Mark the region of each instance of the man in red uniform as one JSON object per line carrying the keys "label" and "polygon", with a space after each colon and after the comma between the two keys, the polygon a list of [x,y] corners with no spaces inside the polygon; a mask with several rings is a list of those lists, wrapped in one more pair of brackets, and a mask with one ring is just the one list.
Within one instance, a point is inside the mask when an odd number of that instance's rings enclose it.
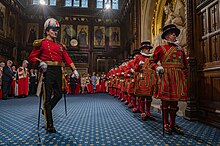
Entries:
{"label": "man in red uniform", "polygon": [[[43,72],[45,79],[45,87],[46,97],[43,98],[43,111],[46,121],[46,130],[51,133],[55,133],[56,131],[53,125],[52,109],[53,109],[58,102],[62,97],[62,63],[63,61],[68,65],[70,66],[74,74],[78,77],[79,75],[74,64],[68,54],[67,54],[65,46],[56,42],[56,40],[60,26],[57,20],[53,18],[50,18],[45,21],[44,28],[45,38],[40,40],[36,40],[33,44],[34,48],[30,54],[29,59],[30,63],[35,64],[40,63],[39,65],[41,68]],[[52,97],[52,92],[54,96]]]}
{"label": "man in red uniform", "polygon": [[[154,62],[152,68],[153,69],[155,69],[159,76],[159,80],[158,87],[157,97],[161,99],[162,101],[162,108],[164,124],[164,130],[167,134],[171,135],[173,131],[179,134],[184,134],[181,130],[176,124],[175,120],[176,116],[176,112],[178,111],[178,102],[179,100],[184,101],[186,101],[187,97],[187,83],[186,85],[187,70],[188,70],[186,57],[183,49],[177,44],[176,37],[179,35],[180,31],[174,24],[169,24],[171,25],[168,25],[163,28],[163,32],[161,37],[166,40],[166,43],[162,45],[156,47],[154,53],[153,58]],[[169,115],[170,116],[170,120],[168,123]],[[158,65],[159,60],[161,65]]]}
{"label": "man in red uniform", "polygon": [[[152,96],[154,91],[155,83],[156,85],[155,78],[155,71],[151,69],[151,66],[152,54],[150,54],[150,50],[153,48],[150,41],[146,41],[141,43],[141,47],[139,49],[141,50],[140,54],[136,55],[134,59],[134,68],[133,68],[136,73],[135,92],[134,94],[138,97],[139,97],[139,109],[141,113],[141,116],[142,120],[146,120],[148,118],[152,119],[152,114],[151,116],[150,109],[152,100]],[[146,113],[145,110],[145,105],[146,107]],[[146,98],[146,102],[145,100]]]}
{"label": "man in red uniform", "polygon": [[134,58],[138,53],[139,55],[140,51],[139,49],[135,49],[132,54],[132,56],[128,62],[127,63],[124,75],[126,79],[125,86],[125,90],[126,88],[128,98],[130,101],[130,103],[128,105],[129,108],[133,108],[132,110],[134,113],[138,111],[136,103],[136,95],[134,95],[134,91],[136,79],[135,77],[136,75],[133,68],[134,68],[135,64],[134,63]]}

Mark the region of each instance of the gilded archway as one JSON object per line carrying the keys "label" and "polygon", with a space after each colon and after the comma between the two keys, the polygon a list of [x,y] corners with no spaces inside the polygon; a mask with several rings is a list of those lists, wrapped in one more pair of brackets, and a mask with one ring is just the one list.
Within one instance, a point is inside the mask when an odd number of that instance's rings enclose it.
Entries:
{"label": "gilded archway", "polygon": [[[142,0],[141,3],[141,41],[147,40],[151,40],[153,43],[156,36],[157,38],[159,33],[160,35],[161,29],[165,24],[169,14],[166,14],[164,8],[168,5],[172,12],[175,13],[176,16],[180,16],[182,21],[181,22],[181,27],[185,27],[185,1],[183,0],[151,0],[145,1],[147,0]],[[178,26],[180,22],[178,20],[177,24]],[[172,23],[177,23],[175,22],[169,22]],[[181,13],[178,11],[181,10]],[[184,10],[184,15],[183,13]]]}

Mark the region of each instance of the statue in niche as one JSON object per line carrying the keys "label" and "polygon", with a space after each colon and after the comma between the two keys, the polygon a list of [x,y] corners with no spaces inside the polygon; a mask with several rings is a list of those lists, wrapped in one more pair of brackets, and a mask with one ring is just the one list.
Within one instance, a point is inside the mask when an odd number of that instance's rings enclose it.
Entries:
{"label": "statue in niche", "polygon": [[185,8],[183,2],[181,0],[177,0],[175,5],[174,12],[172,9],[171,4],[168,4],[168,5],[164,7],[164,11],[167,16],[167,18],[165,22],[165,25],[171,24],[175,24],[180,30],[180,34],[177,39],[178,39],[179,43],[180,46],[185,47],[186,45],[186,25],[185,12]]}
{"label": "statue in niche", "polygon": [[[185,12],[185,8],[183,2],[180,0],[176,0],[176,2],[174,10],[173,11],[172,6],[173,5],[169,4],[165,6],[164,7],[164,12],[166,16],[166,20],[164,24],[165,25],[171,24],[175,24],[180,30],[180,34],[177,39],[179,41],[178,43],[181,47],[185,47],[186,45],[186,27]],[[164,42],[161,37],[161,33],[160,33],[156,35],[154,39],[154,48],[159,45],[163,44]]]}

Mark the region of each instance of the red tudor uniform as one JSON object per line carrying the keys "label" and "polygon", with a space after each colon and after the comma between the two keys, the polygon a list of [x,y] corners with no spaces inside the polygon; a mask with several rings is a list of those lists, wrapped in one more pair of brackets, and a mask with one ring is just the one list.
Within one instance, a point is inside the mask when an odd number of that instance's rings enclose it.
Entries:
{"label": "red tudor uniform", "polygon": [[[136,78],[135,91],[135,95],[139,97],[140,97],[140,104],[139,109],[141,112],[142,113],[141,116],[143,120],[146,120],[147,116],[148,118],[152,118],[152,116],[150,112],[151,103],[152,101],[152,96],[154,91],[155,83],[156,85],[155,76],[155,71],[151,69],[151,66],[152,54],[150,54],[150,49],[152,49],[151,43],[148,40],[147,42],[143,42],[142,41],[140,50],[141,50],[140,54],[136,55],[134,59],[135,68],[134,69],[137,74]],[[144,112],[145,108],[145,104],[146,106],[146,113]],[[146,98],[146,102],[145,100]]]}
{"label": "red tudor uniform", "polygon": [[136,102],[136,98],[134,94],[135,80],[133,71],[132,73],[131,70],[132,69],[134,68],[134,61],[132,58],[127,64],[126,70],[125,73],[126,82],[125,83],[125,89],[127,90],[128,98],[131,98],[132,105],[130,104],[129,103],[128,107],[133,107],[133,112],[136,112],[137,111]]}
{"label": "red tudor uniform", "polygon": [[[187,97],[187,86],[185,77],[187,73],[187,62],[185,54],[182,48],[175,44],[176,38],[179,35],[180,31],[174,24],[166,25],[163,29],[162,39],[166,39],[167,40],[167,44],[166,44],[156,47],[153,58],[154,60],[153,66],[152,68],[156,70],[160,74],[161,78],[159,83],[157,97],[161,99],[162,101],[162,105],[164,124],[164,129],[167,134],[172,134],[172,131],[179,133],[177,134],[182,134],[182,132],[179,127],[175,124],[176,113],[178,110],[178,102],[179,100],[186,101]],[[168,117],[170,113],[170,121],[168,124]],[[158,61],[160,61],[161,65],[162,66],[158,66]]]}
{"label": "red tudor uniform", "polygon": [[[177,46],[169,45],[164,45],[162,46],[158,46],[155,50],[154,54],[154,58],[155,62],[160,61],[162,66],[163,66],[164,70],[163,78],[161,79],[161,83],[159,87],[158,88],[158,98],[160,98],[167,101],[177,101],[181,100],[182,101],[186,101],[187,97],[187,86],[185,78],[185,74],[187,73],[187,62],[185,54],[182,48],[178,50]],[[153,68],[155,69],[158,65],[156,63]],[[171,82],[166,82],[169,80]]]}
{"label": "red tudor uniform", "polygon": [[121,69],[121,76],[120,74],[121,81],[120,79],[121,85],[121,89],[120,87],[121,91],[122,101],[126,101],[125,102],[126,105],[130,103],[130,96],[127,96],[127,93],[125,89],[125,85],[126,79],[124,75],[125,70],[126,72],[126,68],[127,62],[129,60],[125,60],[121,65],[120,67]]}

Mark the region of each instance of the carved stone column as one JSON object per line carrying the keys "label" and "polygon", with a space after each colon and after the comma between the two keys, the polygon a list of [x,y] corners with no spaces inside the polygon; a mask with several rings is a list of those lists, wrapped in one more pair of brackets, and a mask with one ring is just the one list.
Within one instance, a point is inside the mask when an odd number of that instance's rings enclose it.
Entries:
{"label": "carved stone column", "polygon": [[196,33],[192,30],[196,30],[194,27],[193,21],[195,20],[195,1],[190,0],[186,0],[186,19],[187,35],[187,39],[188,45],[187,43],[188,52],[189,60],[188,58],[190,69],[189,69],[188,88],[188,98],[187,105],[184,118],[188,119],[189,120],[197,120],[197,116],[196,93],[196,60],[194,56],[195,56],[195,51],[194,49],[196,48],[194,42],[196,39],[193,37],[195,36],[194,33]]}

